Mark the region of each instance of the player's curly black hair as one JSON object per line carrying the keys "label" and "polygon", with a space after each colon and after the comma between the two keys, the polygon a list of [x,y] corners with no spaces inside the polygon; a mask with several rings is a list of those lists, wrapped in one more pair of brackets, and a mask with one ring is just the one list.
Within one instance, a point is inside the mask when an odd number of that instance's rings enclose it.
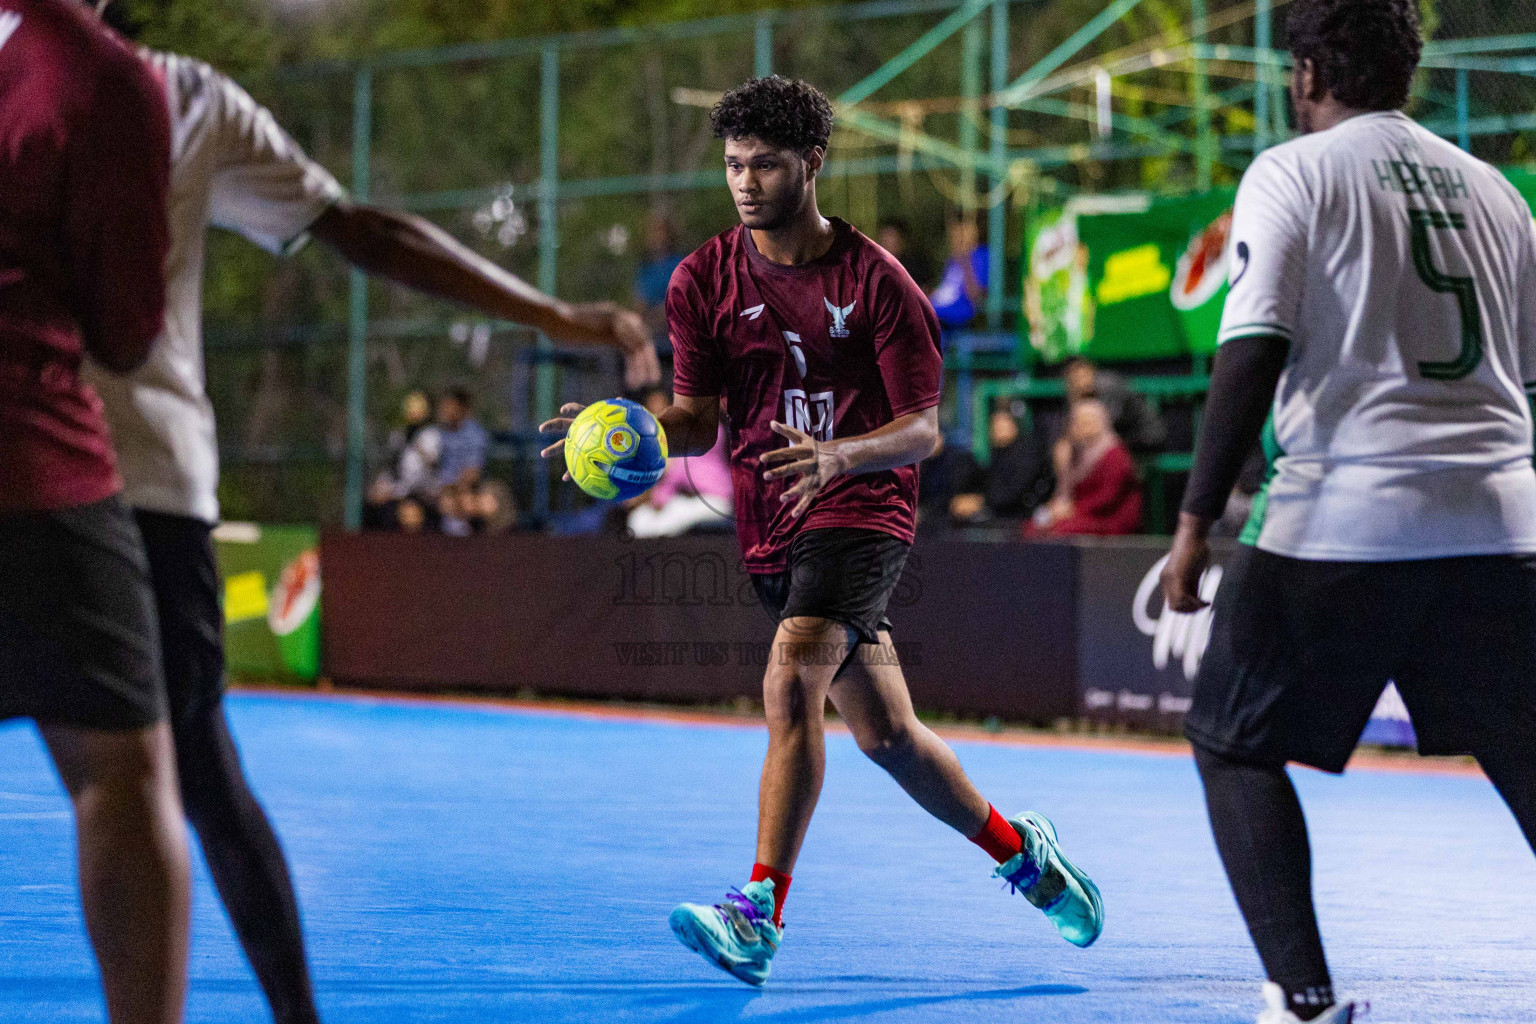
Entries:
{"label": "player's curly black hair", "polygon": [[1293,0],[1286,22],[1291,52],[1297,61],[1311,60],[1318,84],[1348,107],[1366,110],[1391,110],[1403,107],[1409,98],[1411,83],[1421,55],[1422,43],[1417,0]]}
{"label": "player's curly black hair", "polygon": [[772,146],[804,153],[815,147],[825,148],[828,144],[834,123],[833,107],[825,95],[807,82],[775,75],[751,79],[726,93],[710,112],[710,123],[715,136],[722,139],[757,138]]}

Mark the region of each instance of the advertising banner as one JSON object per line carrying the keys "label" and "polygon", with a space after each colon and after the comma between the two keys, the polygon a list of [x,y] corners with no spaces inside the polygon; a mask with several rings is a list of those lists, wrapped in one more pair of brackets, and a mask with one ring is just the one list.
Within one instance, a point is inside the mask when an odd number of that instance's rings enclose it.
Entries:
{"label": "advertising banner", "polygon": [[1093,306],[1087,291],[1087,251],[1078,238],[1076,214],[1064,207],[1045,211],[1031,220],[1026,234],[1026,265],[1024,289],[1024,316],[1020,318],[1021,329],[1025,328],[1038,357],[1047,362],[1059,362],[1081,352],[1087,338],[1091,337]]}
{"label": "advertising banner", "polygon": [[1080,353],[1097,361],[1147,360],[1213,352],[1227,282],[1226,245],[1235,190],[1225,189],[1183,197],[1153,198],[1143,195],[1080,198],[1034,217],[1025,236],[1028,252],[1024,297],[1030,341],[1038,358],[1055,363]]}
{"label": "advertising banner", "polygon": [[1520,168],[1506,168],[1502,171],[1525,199],[1536,213],[1536,171]]}
{"label": "advertising banner", "polygon": [[320,577],[317,530],[302,526],[264,526],[247,523],[224,523],[214,533],[223,586],[227,668],[233,674],[273,679],[284,678],[311,681],[318,677],[320,664]]}
{"label": "advertising banner", "polygon": [[[1213,354],[1228,282],[1227,249],[1235,187],[1182,196],[1156,198],[1142,193],[1075,197],[1063,206],[1033,214],[1026,225],[1022,325],[1035,358],[1052,364],[1080,354],[1097,361],[1129,361]],[[1536,212],[1536,169],[1504,168],[1503,172]]]}

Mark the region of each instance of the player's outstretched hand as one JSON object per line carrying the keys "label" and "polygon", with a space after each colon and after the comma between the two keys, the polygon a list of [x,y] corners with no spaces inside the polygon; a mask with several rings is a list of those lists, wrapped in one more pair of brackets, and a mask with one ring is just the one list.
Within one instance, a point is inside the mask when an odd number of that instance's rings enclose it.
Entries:
{"label": "player's outstretched hand", "polygon": [[799,429],[774,421],[770,428],[790,441],[787,447],[765,453],[760,459],[761,464],[770,468],[764,472],[764,479],[770,481],[793,475],[801,478],[781,495],[781,503],[795,502],[791,515],[797,517],[804,513],[827,483],[842,472],[845,467],[833,444],[824,444]]}
{"label": "player's outstretched hand", "polygon": [[1208,604],[1199,595],[1201,579],[1210,562],[1209,548],[1207,540],[1208,524],[1198,517],[1182,512],[1169,555],[1161,575],[1161,580],[1165,597],[1171,610],[1185,613],[1197,611]]}
{"label": "player's outstretched hand", "polygon": [[626,386],[635,390],[658,384],[662,378],[653,338],[643,319],[636,313],[609,301],[575,304],[566,306],[566,317],[557,340],[587,344],[600,344],[618,349],[624,357]]}
{"label": "player's outstretched hand", "polygon": [[624,354],[626,387],[633,391],[659,384],[661,377],[660,366],[654,342],[644,320],[633,311],[620,309],[614,315],[613,330],[618,346]]}
{"label": "player's outstretched hand", "polygon": [[[565,437],[576,417],[585,406],[580,403],[567,403],[561,407],[559,416],[546,421],[539,426],[540,433],[559,434],[559,439],[541,451],[541,457],[548,459],[564,452]],[[567,481],[571,479],[569,472],[563,474],[562,479]]]}

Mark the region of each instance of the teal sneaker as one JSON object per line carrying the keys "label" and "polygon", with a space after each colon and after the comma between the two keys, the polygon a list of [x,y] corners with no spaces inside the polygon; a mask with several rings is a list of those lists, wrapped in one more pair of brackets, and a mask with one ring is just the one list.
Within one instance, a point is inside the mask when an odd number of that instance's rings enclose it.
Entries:
{"label": "teal sneaker", "polygon": [[995,869],[993,876],[1003,878],[1013,891],[1021,892],[1030,903],[1044,912],[1067,942],[1085,948],[1093,944],[1103,930],[1104,914],[1102,899],[1097,887],[1087,875],[1070,861],[1061,850],[1054,827],[1046,816],[1033,812],[1026,812],[1008,820],[1023,839],[1023,851]]}
{"label": "teal sneaker", "polygon": [[750,985],[761,986],[766,982],[781,936],[781,929],[773,924],[774,899],[772,879],[749,883],[740,890],[733,890],[724,901],[713,906],[681,904],[671,914],[668,922],[680,942],[717,966]]}

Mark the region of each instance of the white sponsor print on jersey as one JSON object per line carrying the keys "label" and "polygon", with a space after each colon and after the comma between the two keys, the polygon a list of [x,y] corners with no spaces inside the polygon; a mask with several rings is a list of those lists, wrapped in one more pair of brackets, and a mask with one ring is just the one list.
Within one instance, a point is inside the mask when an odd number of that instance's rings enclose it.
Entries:
{"label": "white sponsor print on jersey", "polygon": [[801,336],[795,332],[785,331],[783,333],[799,374],[802,379],[806,376],[807,370],[806,358],[801,347],[803,340]]}
{"label": "white sponsor print on jersey", "polygon": [[739,315],[747,317],[754,321],[760,318],[765,309],[765,304],[758,304],[742,311]]}
{"label": "white sponsor print on jersey", "polygon": [[829,330],[830,337],[843,338],[850,336],[846,323],[846,318],[853,311],[856,301],[844,307],[840,307],[824,296],[824,304],[833,318],[833,322]]}
{"label": "white sponsor print on jersey", "polygon": [[6,11],[8,12],[0,12],[0,48],[3,48],[15,31],[21,24],[22,18],[19,13]]}
{"label": "white sponsor print on jersey", "polygon": [[833,439],[834,395],[832,391],[817,392],[809,394],[800,389],[785,389],[785,422],[790,426],[809,434],[818,441],[829,441]]}

